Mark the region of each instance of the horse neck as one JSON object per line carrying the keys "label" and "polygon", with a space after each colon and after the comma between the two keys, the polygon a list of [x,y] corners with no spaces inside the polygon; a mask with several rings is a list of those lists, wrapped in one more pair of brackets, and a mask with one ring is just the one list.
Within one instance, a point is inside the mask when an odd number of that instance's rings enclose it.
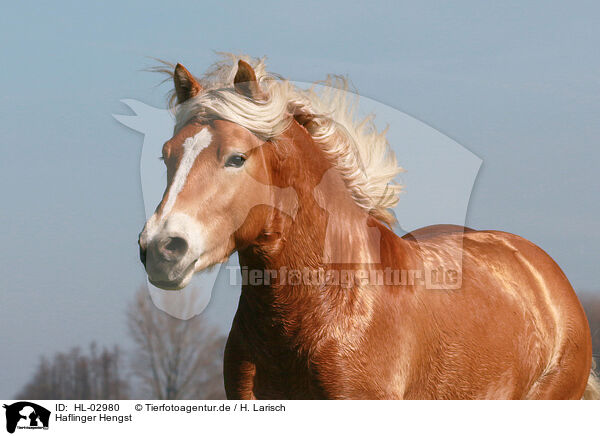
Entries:
{"label": "horse neck", "polygon": [[[252,247],[240,253],[240,263],[243,269],[263,271],[264,276],[273,273],[277,275],[276,280],[258,285],[244,284],[240,306],[247,308],[247,323],[249,329],[262,329],[256,320],[262,320],[265,324],[263,334],[267,331],[272,334],[272,326],[276,326],[280,334],[288,337],[311,336],[310,332],[301,330],[322,330],[329,327],[338,330],[349,319],[356,319],[355,312],[370,311],[372,295],[366,295],[369,291],[336,283],[317,286],[305,283],[303,279],[299,283],[289,284],[293,271],[302,274],[306,271],[313,273],[332,271],[352,270],[358,264],[366,264],[378,260],[380,240],[389,236],[384,227],[354,202],[336,170],[330,168],[315,179],[318,183],[292,185],[298,196],[299,207],[293,221],[287,217],[281,246],[275,254],[266,247]],[[285,283],[281,283],[282,274],[286,275]]]}

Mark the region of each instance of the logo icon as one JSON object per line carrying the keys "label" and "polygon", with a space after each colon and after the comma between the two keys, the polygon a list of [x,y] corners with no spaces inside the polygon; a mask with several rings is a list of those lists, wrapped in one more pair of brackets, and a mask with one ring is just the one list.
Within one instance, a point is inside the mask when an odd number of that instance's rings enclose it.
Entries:
{"label": "logo icon", "polygon": [[48,429],[50,415],[50,411],[43,407],[31,402],[21,401],[8,405],[2,405],[6,410],[6,428],[9,433],[14,433],[17,428],[22,429]]}

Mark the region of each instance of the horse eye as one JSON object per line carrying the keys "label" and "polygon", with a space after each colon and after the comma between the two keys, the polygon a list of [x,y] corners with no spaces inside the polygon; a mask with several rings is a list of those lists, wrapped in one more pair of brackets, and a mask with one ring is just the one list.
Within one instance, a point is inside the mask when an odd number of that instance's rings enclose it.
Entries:
{"label": "horse eye", "polygon": [[225,164],[226,167],[232,167],[237,168],[241,167],[244,163],[246,159],[245,156],[238,154],[234,155],[233,155],[228,158]]}

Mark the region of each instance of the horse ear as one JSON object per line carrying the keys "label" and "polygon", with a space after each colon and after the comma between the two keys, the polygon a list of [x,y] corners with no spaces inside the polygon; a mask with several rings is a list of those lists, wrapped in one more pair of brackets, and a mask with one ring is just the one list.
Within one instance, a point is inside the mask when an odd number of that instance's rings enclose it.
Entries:
{"label": "horse ear", "polygon": [[238,69],[234,79],[234,86],[237,92],[250,98],[257,99],[263,96],[257,80],[255,72],[251,66],[246,62],[242,60],[238,60]]}
{"label": "horse ear", "polygon": [[175,68],[173,75],[176,97],[177,95],[177,102],[180,104],[195,96],[201,92],[202,88],[198,82],[184,66],[178,63]]}

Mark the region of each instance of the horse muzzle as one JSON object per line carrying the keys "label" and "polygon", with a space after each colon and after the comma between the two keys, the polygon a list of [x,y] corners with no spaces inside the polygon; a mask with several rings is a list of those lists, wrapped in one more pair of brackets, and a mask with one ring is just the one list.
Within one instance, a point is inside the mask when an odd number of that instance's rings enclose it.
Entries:
{"label": "horse muzzle", "polygon": [[140,243],[140,257],[146,269],[149,281],[154,285],[161,288],[170,290],[183,288],[188,284],[195,270],[195,265],[198,258],[190,254],[189,245],[185,238],[178,236],[167,236],[156,240],[151,241],[145,249]]}
{"label": "horse muzzle", "polygon": [[158,287],[171,290],[183,288],[188,284],[195,271],[195,267],[199,257],[198,250],[194,250],[191,243],[193,231],[190,220],[183,220],[180,216],[174,219],[168,219],[156,231],[148,230],[148,225],[142,232],[138,240],[140,259],[146,270],[150,283]]}

